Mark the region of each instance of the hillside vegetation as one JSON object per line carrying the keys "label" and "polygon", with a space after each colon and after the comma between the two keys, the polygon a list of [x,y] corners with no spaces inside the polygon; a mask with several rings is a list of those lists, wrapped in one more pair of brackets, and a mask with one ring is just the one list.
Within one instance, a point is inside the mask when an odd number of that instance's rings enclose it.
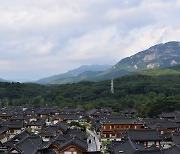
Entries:
{"label": "hillside vegetation", "polygon": [[7,107],[15,105],[20,105],[29,107],[52,106],[56,106],[60,108],[67,106],[72,107],[83,107],[87,109],[105,107],[112,107],[116,112],[125,108],[134,107],[138,109],[140,116],[156,116],[162,112],[167,111],[180,110],[180,64],[175,67],[169,68],[167,69],[151,70],[140,72],[114,79],[114,89],[115,93],[113,95],[110,90],[110,80],[99,82],[94,83],[94,82],[83,81],[78,83],[70,84],[58,85],[54,85],[48,86],[35,84],[5,83],[0,83],[0,97],[2,107]]}

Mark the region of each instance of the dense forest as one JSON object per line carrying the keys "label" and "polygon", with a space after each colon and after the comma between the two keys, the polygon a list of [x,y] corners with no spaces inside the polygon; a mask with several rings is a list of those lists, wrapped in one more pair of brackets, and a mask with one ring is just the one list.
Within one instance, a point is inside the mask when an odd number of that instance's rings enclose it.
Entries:
{"label": "dense forest", "polygon": [[110,80],[99,82],[92,82],[84,81],[77,83],[72,84],[56,85],[42,85],[31,83],[14,83],[0,82],[0,96],[1,106],[7,108],[11,106],[38,107],[51,106],[55,106],[61,108],[66,106],[71,107],[82,107],[86,109],[105,107],[112,107],[113,110],[117,112],[125,108],[135,108],[139,111],[138,116],[147,116],[151,117],[156,116],[162,112],[177,110],[180,110],[180,65],[169,69],[152,70],[135,73],[119,78],[114,79],[114,94],[111,93],[110,88]]}

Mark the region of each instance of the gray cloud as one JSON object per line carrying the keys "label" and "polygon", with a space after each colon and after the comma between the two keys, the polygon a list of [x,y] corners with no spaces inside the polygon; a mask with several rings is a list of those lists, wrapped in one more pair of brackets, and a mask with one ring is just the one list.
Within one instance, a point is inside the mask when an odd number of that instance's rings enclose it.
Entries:
{"label": "gray cloud", "polygon": [[9,78],[17,78],[21,77],[25,78],[36,79],[47,76],[64,72],[69,69],[72,69],[83,64],[114,64],[124,57],[129,56],[139,51],[147,48],[154,44],[174,40],[180,40],[180,23],[179,19],[180,3],[178,0],[127,0],[123,1],[115,0],[93,0],[89,1],[79,0],[28,0],[24,1],[20,0],[12,1],[14,0],[0,0],[0,77]]}

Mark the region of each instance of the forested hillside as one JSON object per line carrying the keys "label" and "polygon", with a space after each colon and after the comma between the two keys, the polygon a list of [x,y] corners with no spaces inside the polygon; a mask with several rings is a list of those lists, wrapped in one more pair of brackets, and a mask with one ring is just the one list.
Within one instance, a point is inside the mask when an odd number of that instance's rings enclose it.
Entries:
{"label": "forested hillside", "polygon": [[139,112],[140,116],[155,116],[164,111],[180,110],[180,65],[167,69],[154,70],[150,70],[137,73],[125,76],[120,78],[114,79],[114,89],[115,93],[113,95],[110,90],[110,80],[95,83],[93,82],[82,81],[82,82],[71,84],[57,85],[45,86],[36,84],[6,83],[0,83],[0,97],[2,107],[7,107],[15,105],[19,105],[31,107],[48,106],[56,106],[60,108],[65,106],[74,107],[83,107],[87,109],[104,107],[112,107],[116,111],[126,108],[131,107],[135,107]]}

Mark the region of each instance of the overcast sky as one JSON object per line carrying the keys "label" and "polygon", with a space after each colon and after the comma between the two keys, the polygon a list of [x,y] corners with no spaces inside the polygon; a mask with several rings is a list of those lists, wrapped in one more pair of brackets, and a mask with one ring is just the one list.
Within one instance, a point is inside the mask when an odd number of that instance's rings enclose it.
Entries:
{"label": "overcast sky", "polygon": [[169,41],[180,41],[180,0],[0,0],[0,78],[10,79],[25,78],[35,80],[40,78],[62,73],[85,64],[114,64],[123,58],[129,56],[158,43],[163,43]]}

